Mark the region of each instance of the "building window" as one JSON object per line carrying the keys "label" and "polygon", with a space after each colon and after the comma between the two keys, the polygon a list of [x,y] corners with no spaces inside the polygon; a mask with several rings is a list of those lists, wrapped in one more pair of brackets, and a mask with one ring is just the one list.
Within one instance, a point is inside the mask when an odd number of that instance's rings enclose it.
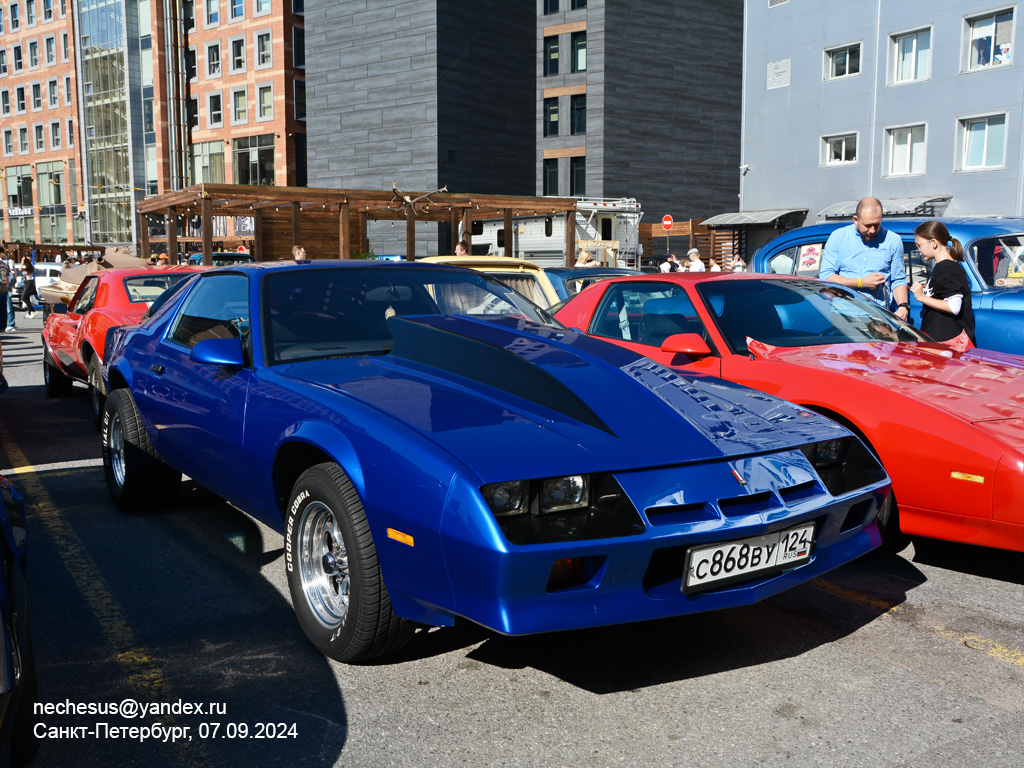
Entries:
{"label": "building window", "polygon": [[544,76],[557,75],[559,70],[558,63],[559,49],[558,36],[552,36],[550,37],[545,37],[543,43],[544,48],[543,53],[543,72]]}
{"label": "building window", "polygon": [[0,93],[0,115],[5,116],[9,116],[11,113],[11,102],[9,89],[4,88]]}
{"label": "building window", "polygon": [[15,90],[15,98],[16,110],[19,114],[26,112],[26,94],[24,86],[18,86]]}
{"label": "building window", "polygon": [[254,15],[261,15],[269,13],[271,9],[271,0],[253,0],[254,8]]}
{"label": "building window", "polygon": [[257,120],[266,120],[273,119],[274,115],[273,106],[273,86],[270,84],[261,84],[257,86]]}
{"label": "building window", "polygon": [[39,67],[40,60],[39,59],[39,50],[37,41],[34,40],[29,42],[29,65],[30,69],[35,69]]}
{"label": "building window", "polygon": [[245,41],[244,37],[230,39],[230,53],[231,57],[230,64],[230,69],[232,74],[244,72],[246,64],[245,53]]}
{"label": "building window", "polygon": [[25,0],[26,22],[26,26],[34,26],[37,20],[36,13],[36,4],[35,0]]}
{"label": "building window", "polygon": [[293,30],[293,57],[294,67],[300,69],[305,69],[305,56],[304,29],[296,26]]}
{"label": "building window", "polygon": [[220,47],[219,43],[209,43],[206,49],[206,71],[207,78],[219,77],[221,73],[221,64]]}
{"label": "building window", "polygon": [[43,12],[43,17],[44,21],[49,21],[53,20],[54,16],[53,9],[53,0],[42,0]]}
{"label": "building window", "polygon": [[903,83],[930,78],[931,53],[930,48],[930,30],[921,30],[892,37],[894,69],[892,83]]}
{"label": "building window", "polygon": [[45,38],[45,62],[47,66],[50,66],[56,64],[56,41],[54,37],[50,36],[50,37]]}
{"label": "building window", "polygon": [[586,94],[580,94],[571,96],[570,105],[570,133],[574,135],[586,133]]}
{"label": "building window", "polygon": [[9,6],[10,12],[10,28],[12,32],[20,29],[20,18],[19,3],[13,3]]}
{"label": "building window", "polygon": [[257,55],[257,68],[264,68],[272,66],[272,36],[270,31],[256,33],[255,38],[255,47]]}
{"label": "building window", "polygon": [[5,29],[4,28],[4,8],[0,5],[0,34],[4,33]]}
{"label": "building window", "polygon": [[65,105],[71,105],[72,101],[72,92],[71,79],[70,75],[66,75],[64,80],[65,88]]}
{"label": "building window", "polygon": [[27,127],[19,127],[19,152],[26,155],[29,151],[29,139]]}
{"label": "building window", "polygon": [[274,169],[274,134],[234,139],[233,148],[234,184],[262,185],[272,184],[275,178]]}
{"label": "building window", "polygon": [[543,135],[546,137],[558,135],[558,98],[544,98],[544,126]]}
{"label": "building window", "polygon": [[224,145],[222,141],[193,144],[189,149],[192,168],[192,183],[225,183]]}
{"label": "building window", "polygon": [[67,144],[69,148],[74,146],[74,118],[67,118]]}
{"label": "building window", "polygon": [[247,122],[247,88],[243,88],[233,90],[231,95],[232,99],[232,124],[243,124]]}
{"label": "building window", "polygon": [[542,194],[546,196],[556,196],[559,194],[558,185],[558,159],[543,159],[542,190]]}
{"label": "building window", "polygon": [[293,13],[300,15],[304,15],[304,0],[292,0],[292,9]]}
{"label": "building window", "polygon": [[245,18],[244,17],[244,0],[229,0],[229,20],[233,21]]}
{"label": "building window", "polygon": [[295,120],[306,121],[306,86],[305,81],[297,80],[294,83],[295,105]]}
{"label": "building window", "polygon": [[543,13],[546,15],[558,13],[559,9],[559,4],[558,0],[544,0],[543,7]]}
{"label": "building window", "polygon": [[587,68],[587,59],[586,32],[577,32],[571,34],[571,47],[572,53],[571,72],[585,72]]}
{"label": "building window", "polygon": [[199,112],[198,97],[193,96],[189,98],[186,103],[187,123],[190,129],[199,129]]}
{"label": "building window", "polygon": [[3,135],[4,137],[4,153],[9,156],[14,154],[13,135],[13,131],[10,129],[4,129]]}
{"label": "building window", "polygon": [[7,55],[6,48],[0,48],[0,75],[8,75]]}
{"label": "building window", "polygon": [[887,129],[887,134],[889,149],[889,175],[898,175],[921,174],[925,173],[925,162],[926,150],[924,125]]}
{"label": "building window", "polygon": [[182,17],[183,25],[186,31],[193,31],[195,28],[195,4],[194,0],[183,0],[182,5]]}
{"label": "building window", "polygon": [[52,79],[47,82],[48,103],[48,107],[55,108],[59,106],[59,87],[57,79]]}
{"label": "building window", "polygon": [[569,178],[570,188],[569,192],[570,196],[584,196],[586,193],[586,158],[583,156],[569,157]]}
{"label": "building window", "polygon": [[34,83],[32,86],[32,107],[34,111],[41,110],[43,105],[42,91],[42,87],[40,83]]}
{"label": "building window", "polygon": [[65,31],[62,35],[62,61],[66,63],[69,61],[69,50],[68,35]]}
{"label": "building window", "polygon": [[57,150],[61,149],[62,142],[61,131],[61,124],[58,120],[50,123],[51,134],[50,141],[52,150]]}
{"label": "building window", "polygon": [[976,170],[1002,168],[1004,164],[1006,137],[1006,114],[960,120],[960,142],[963,148],[960,170]]}
{"label": "building window", "polygon": [[207,93],[207,128],[221,127],[223,124],[223,112],[222,95],[220,91]]}
{"label": "building window", "polygon": [[184,51],[186,80],[195,81],[197,74],[197,52],[195,47],[189,47]]}
{"label": "building window", "polygon": [[823,137],[823,147],[824,155],[822,165],[831,166],[852,164],[857,162],[857,133]]}
{"label": "building window", "polygon": [[571,0],[571,9],[574,10],[584,9],[587,8],[587,0]]}
{"label": "building window", "polygon": [[21,72],[23,69],[23,58],[21,45],[15,45],[12,49],[13,68],[15,72]]}
{"label": "building window", "polygon": [[828,74],[826,79],[833,79],[860,74],[860,43],[856,44],[826,51],[828,66]]}
{"label": "building window", "polygon": [[967,53],[967,69],[971,71],[1010,64],[1012,59],[1013,9],[1008,9],[966,20],[967,30],[969,37]]}
{"label": "building window", "polygon": [[219,25],[219,0],[205,0],[205,26],[209,27]]}

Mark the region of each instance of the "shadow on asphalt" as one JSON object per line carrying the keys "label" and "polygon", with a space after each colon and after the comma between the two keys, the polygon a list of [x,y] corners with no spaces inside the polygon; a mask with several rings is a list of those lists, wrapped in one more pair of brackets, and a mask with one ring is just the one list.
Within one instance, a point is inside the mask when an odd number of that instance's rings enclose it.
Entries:
{"label": "shadow on asphalt", "polygon": [[[36,766],[179,765],[332,765],[339,759],[347,739],[348,721],[344,699],[329,661],[310,645],[296,623],[290,602],[261,573],[261,568],[282,557],[281,537],[262,528],[246,516],[188,482],[174,505],[158,505],[153,512],[131,515],[118,511],[108,499],[101,468],[45,472],[46,491],[101,575],[101,585],[74,567],[76,552],[67,552],[53,522],[30,517],[29,540],[32,564],[31,580],[41,702],[119,702],[128,697],[165,704],[181,701],[223,705],[213,716],[148,717],[136,720],[91,716],[51,716],[44,719],[56,726],[92,725],[99,721],[130,726],[159,722],[191,726],[192,742],[177,745],[127,739],[44,739]],[[138,651],[118,649],[118,615],[126,619]],[[138,653],[146,659],[155,679],[147,679],[130,661]],[[218,723],[215,737],[201,738],[202,723]],[[104,591],[117,610],[104,612]],[[258,738],[281,733],[283,738]]]}
{"label": "shadow on asphalt", "polygon": [[965,544],[920,538],[914,538],[914,562],[958,572],[1020,585],[1024,585],[1024,553],[982,547]]}

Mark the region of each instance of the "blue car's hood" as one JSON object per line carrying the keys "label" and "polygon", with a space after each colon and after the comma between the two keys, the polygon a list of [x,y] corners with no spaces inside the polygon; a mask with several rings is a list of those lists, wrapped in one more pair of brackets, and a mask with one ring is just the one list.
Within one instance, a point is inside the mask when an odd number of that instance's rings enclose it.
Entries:
{"label": "blue car's hood", "polygon": [[[684,377],[633,352],[577,333],[545,328],[515,320],[492,323],[457,317],[394,318],[389,323],[396,344],[391,354],[368,358],[301,362],[280,370],[283,375],[356,398],[417,430],[484,475],[505,472],[512,458],[517,469],[539,477],[563,472],[639,468],[774,451],[848,434],[841,426],[773,397],[711,377]],[[551,465],[551,456],[559,457],[558,468]]]}

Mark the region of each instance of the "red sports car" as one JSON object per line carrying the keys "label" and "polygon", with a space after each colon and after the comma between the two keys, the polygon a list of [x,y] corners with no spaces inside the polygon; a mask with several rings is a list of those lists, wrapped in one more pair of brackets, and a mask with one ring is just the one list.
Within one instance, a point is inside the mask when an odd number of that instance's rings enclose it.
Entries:
{"label": "red sports car", "polygon": [[682,273],[613,279],[593,285],[563,305],[555,315],[563,324],[637,351],[672,368],[710,374],[775,395],[827,415],[860,433],[881,459],[892,480],[893,493],[878,516],[881,529],[891,545],[901,545],[910,534],[1024,552],[1024,358],[979,349],[960,354],[930,340],[878,306],[837,285],[810,279],[768,277],[764,275]]}
{"label": "red sports car", "polygon": [[86,383],[90,391],[90,403],[94,422],[98,425],[102,412],[104,395],[101,374],[106,333],[110,327],[138,323],[154,300],[168,288],[203,268],[191,266],[147,266],[121,269],[101,270],[88,275],[68,305],[55,304],[43,327],[43,372],[47,395],[57,396],[69,393],[74,379]]}

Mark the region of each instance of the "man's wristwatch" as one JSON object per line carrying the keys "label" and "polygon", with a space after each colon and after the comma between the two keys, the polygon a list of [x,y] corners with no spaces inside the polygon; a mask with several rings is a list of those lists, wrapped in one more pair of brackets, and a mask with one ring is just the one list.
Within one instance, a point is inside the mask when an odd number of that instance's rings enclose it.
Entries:
{"label": "man's wristwatch", "polygon": [[902,302],[904,303],[899,303],[897,306],[898,310],[900,308],[906,308],[909,314],[910,308],[910,304],[906,302]]}

